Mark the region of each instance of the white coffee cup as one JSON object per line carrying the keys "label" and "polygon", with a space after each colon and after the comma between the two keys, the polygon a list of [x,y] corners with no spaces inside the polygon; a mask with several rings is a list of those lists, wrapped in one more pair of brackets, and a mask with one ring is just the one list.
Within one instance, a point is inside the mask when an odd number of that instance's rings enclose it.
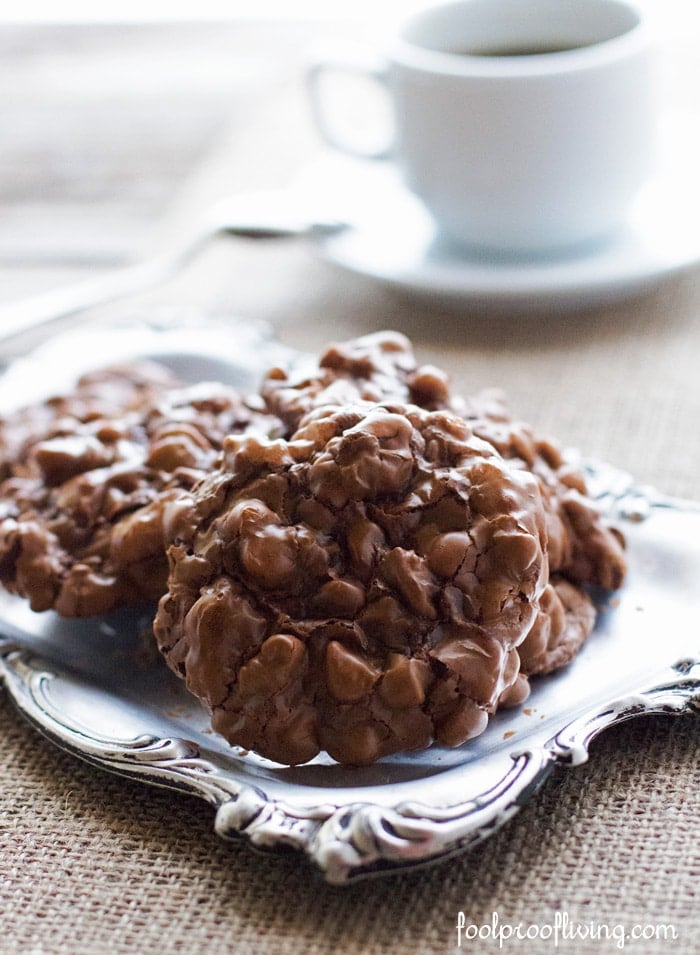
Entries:
{"label": "white coffee cup", "polygon": [[[550,253],[602,239],[621,226],[633,200],[651,173],[655,124],[651,32],[643,12],[629,0],[456,0],[415,11],[391,35],[379,67],[329,60],[314,63],[309,72],[311,102],[320,132],[334,148],[396,163],[408,188],[423,201],[443,235],[464,246],[503,253]],[[389,149],[369,153],[339,137],[322,87],[330,69],[362,71],[387,86],[394,116],[394,137]]]}

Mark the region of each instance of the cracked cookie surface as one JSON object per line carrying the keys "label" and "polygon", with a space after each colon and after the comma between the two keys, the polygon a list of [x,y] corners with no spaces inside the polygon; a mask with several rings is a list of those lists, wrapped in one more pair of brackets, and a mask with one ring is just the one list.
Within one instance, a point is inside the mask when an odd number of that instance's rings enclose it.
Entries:
{"label": "cracked cookie surface", "polygon": [[212,711],[212,726],[229,741],[285,764],[304,763],[323,749],[340,763],[365,764],[393,752],[428,746],[434,740],[454,746],[482,732],[499,701],[519,677],[518,647],[532,626],[546,578],[544,513],[536,479],[524,469],[512,467],[457,415],[400,404],[375,405],[365,401],[349,406],[319,408],[307,414],[291,440],[226,439],[222,467],[194,490],[192,510],[183,509],[175,520],[168,594],[160,600],[154,633],[169,663]]}
{"label": "cracked cookie surface", "polygon": [[[311,360],[291,373],[281,369],[272,369],[261,388],[268,405],[291,432],[315,409],[364,398],[376,401],[398,400],[410,402],[429,410],[450,409],[468,422],[475,435],[490,443],[511,465],[531,472],[536,477],[544,505],[547,534],[547,556],[552,583],[539,635],[533,634],[532,644],[541,639],[541,630],[547,629],[548,653],[529,654],[527,674],[551,672],[553,659],[561,666],[570,661],[593,629],[596,613],[585,588],[591,585],[613,591],[622,585],[626,572],[624,542],[618,530],[603,519],[589,497],[584,474],[556,442],[537,434],[528,424],[513,419],[502,391],[487,389],[465,398],[452,394],[447,376],[440,368],[417,364],[409,339],[397,332],[381,332],[329,346],[316,362]],[[507,698],[520,703],[528,691],[522,680],[519,692],[512,691]]]}

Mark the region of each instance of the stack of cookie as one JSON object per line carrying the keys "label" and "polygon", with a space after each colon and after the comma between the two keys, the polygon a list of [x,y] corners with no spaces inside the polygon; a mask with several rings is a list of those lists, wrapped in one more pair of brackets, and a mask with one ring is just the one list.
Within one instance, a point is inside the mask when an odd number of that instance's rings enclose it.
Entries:
{"label": "stack of cookie", "polygon": [[512,419],[501,394],[488,391],[466,399],[452,395],[443,372],[417,363],[407,338],[383,332],[332,347],[302,370],[272,369],[252,398],[213,382],[186,387],[149,362],[97,372],[78,381],[74,393],[8,416],[0,430],[3,481],[0,508],[0,581],[39,611],[50,609],[67,616],[95,615],[134,601],[158,600],[153,632],[168,663],[212,713],[212,726],[230,742],[287,765],[305,763],[322,751],[344,764],[368,764],[386,755],[439,743],[454,747],[481,733],[498,706],[518,705],[528,696],[530,677],[562,667],[575,655],[596,623],[589,587],[620,588],[625,575],[623,540],[599,515],[578,472],[558,447]]}

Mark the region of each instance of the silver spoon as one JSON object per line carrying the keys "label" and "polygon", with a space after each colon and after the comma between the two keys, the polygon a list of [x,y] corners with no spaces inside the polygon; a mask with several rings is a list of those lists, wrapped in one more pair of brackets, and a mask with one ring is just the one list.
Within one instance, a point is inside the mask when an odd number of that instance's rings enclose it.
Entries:
{"label": "silver spoon", "polygon": [[342,221],[299,215],[290,205],[288,197],[278,191],[222,200],[212,206],[187,236],[166,250],[145,260],[110,273],[0,306],[0,342],[5,344],[29,330],[45,326],[61,318],[140,292],[161,282],[177,273],[214,237],[227,235],[256,240],[292,238],[320,238],[337,233],[346,227]]}

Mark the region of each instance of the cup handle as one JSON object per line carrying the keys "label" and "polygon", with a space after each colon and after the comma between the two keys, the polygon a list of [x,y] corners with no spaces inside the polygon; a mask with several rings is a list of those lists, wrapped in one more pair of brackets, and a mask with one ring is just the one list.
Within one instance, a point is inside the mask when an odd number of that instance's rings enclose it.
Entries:
{"label": "cup handle", "polygon": [[386,145],[375,149],[365,148],[337,135],[329,118],[323,95],[323,84],[328,73],[353,75],[364,79],[368,78],[388,90],[388,66],[380,60],[347,55],[333,59],[321,59],[311,64],[306,70],[306,84],[312,117],[319,133],[327,144],[336,150],[356,158],[378,160],[389,158],[393,151],[393,136],[389,132]]}

